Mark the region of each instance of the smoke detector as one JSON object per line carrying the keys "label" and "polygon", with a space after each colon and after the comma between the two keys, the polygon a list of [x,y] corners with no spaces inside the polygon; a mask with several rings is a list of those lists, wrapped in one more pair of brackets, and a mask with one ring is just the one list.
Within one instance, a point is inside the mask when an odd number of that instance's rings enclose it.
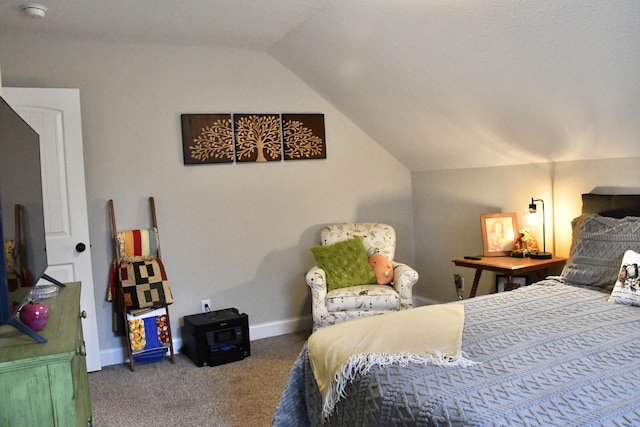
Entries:
{"label": "smoke detector", "polygon": [[28,16],[36,18],[41,18],[45,17],[46,12],[48,8],[44,6],[39,4],[26,4],[22,6],[23,11],[28,15]]}

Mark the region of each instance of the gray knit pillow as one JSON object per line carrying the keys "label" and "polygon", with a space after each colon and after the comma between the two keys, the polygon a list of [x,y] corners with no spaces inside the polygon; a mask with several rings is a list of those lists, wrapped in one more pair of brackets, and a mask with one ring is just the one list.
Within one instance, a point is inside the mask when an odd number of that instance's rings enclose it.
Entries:
{"label": "gray knit pillow", "polygon": [[640,217],[627,217],[620,219],[605,217],[595,214],[585,214],[572,220],[573,236],[569,258],[561,274],[568,283],[593,287],[608,292],[612,290],[616,282],[620,267],[625,251],[630,250],[640,252]]}

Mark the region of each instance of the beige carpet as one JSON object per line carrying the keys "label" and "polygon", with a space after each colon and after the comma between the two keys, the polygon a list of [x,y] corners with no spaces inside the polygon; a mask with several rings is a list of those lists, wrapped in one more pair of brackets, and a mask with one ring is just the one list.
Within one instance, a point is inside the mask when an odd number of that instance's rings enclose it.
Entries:
{"label": "beige carpet", "polygon": [[89,378],[94,426],[100,427],[117,426],[141,427],[166,426],[214,426],[225,427],[269,426],[280,398],[284,385],[294,361],[310,331],[251,341],[251,356],[243,360],[213,367],[197,367],[186,355],[178,354],[174,365],[168,359],[137,365],[134,373],[126,365],[107,366],[101,371],[88,374]]}

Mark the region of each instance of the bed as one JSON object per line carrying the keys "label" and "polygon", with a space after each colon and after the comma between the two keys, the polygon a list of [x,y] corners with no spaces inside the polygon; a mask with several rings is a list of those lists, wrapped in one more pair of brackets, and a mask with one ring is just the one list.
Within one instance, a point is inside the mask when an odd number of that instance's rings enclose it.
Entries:
{"label": "bed", "polygon": [[[327,414],[310,362],[308,343],[303,347],[290,373],[273,420],[273,426],[327,425],[332,426],[458,425],[471,426],[553,425],[572,426],[603,425],[628,426],[640,424],[640,291],[637,265],[640,259],[640,196],[631,195],[620,196],[585,194],[583,198],[583,214],[572,221],[573,235],[569,258],[562,274],[510,292],[488,295],[452,303],[464,305],[464,327],[461,333],[464,356],[475,363],[465,367],[407,363],[376,366],[349,381],[335,406]],[[619,275],[625,271],[625,261],[636,265],[636,278]],[[617,304],[609,299],[618,291]]]}

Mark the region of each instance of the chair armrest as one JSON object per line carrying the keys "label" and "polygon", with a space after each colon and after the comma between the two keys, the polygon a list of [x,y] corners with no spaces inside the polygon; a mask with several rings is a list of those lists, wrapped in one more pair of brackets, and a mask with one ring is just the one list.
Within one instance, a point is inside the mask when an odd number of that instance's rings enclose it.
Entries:
{"label": "chair armrest", "polygon": [[400,296],[401,309],[411,308],[413,307],[412,288],[417,282],[419,278],[417,271],[405,264],[401,263],[393,262],[394,268],[394,277],[393,286]]}
{"label": "chair armrest", "polygon": [[314,329],[325,325],[329,316],[326,304],[327,291],[326,282],[326,275],[325,271],[315,265],[306,273],[306,283],[311,288],[312,300],[312,313]]}
{"label": "chair armrest", "polygon": [[324,270],[317,266],[313,266],[307,273],[305,278],[307,284],[312,290],[316,290],[321,288],[325,290],[326,295],[326,274]]}

